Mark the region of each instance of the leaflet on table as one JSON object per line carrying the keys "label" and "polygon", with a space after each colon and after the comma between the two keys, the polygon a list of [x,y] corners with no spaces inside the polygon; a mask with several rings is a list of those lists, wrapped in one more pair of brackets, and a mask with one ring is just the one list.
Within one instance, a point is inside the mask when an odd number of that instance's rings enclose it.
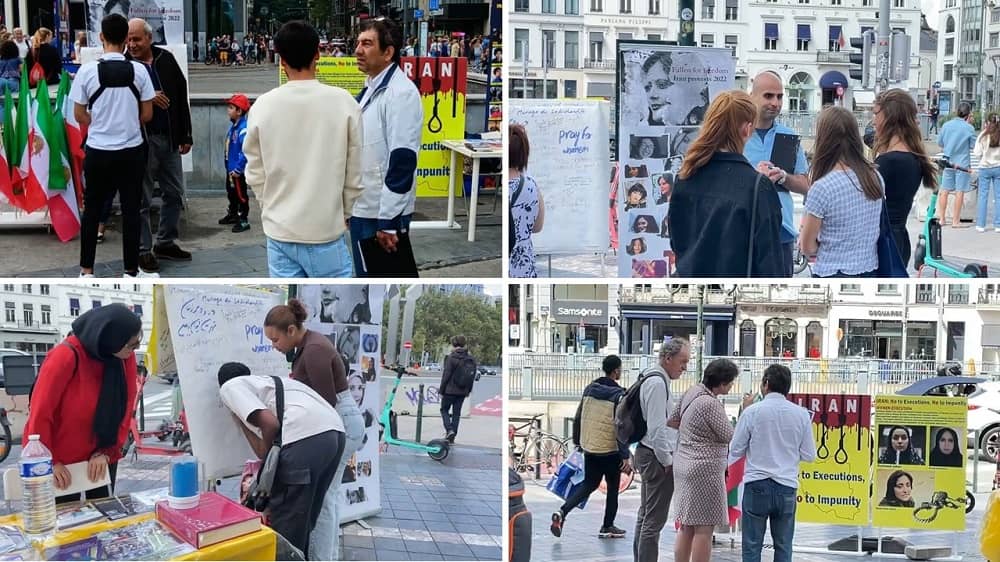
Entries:
{"label": "leaflet on table", "polygon": [[4,555],[27,548],[29,544],[25,536],[19,527],[12,525],[2,525],[0,528],[0,554]]}
{"label": "leaflet on table", "polygon": [[44,560],[167,560],[193,552],[194,548],[177,538],[156,521],[144,521],[128,526],[101,532],[82,540],[44,550]]}
{"label": "leaflet on table", "polygon": [[166,500],[169,494],[169,487],[163,487],[143,491],[130,494],[132,508],[135,514],[151,512],[155,511],[156,503],[162,500]]}
{"label": "leaflet on table", "polygon": [[104,520],[105,516],[102,512],[90,505],[79,506],[60,511],[57,517],[57,528],[63,530],[100,520]]}

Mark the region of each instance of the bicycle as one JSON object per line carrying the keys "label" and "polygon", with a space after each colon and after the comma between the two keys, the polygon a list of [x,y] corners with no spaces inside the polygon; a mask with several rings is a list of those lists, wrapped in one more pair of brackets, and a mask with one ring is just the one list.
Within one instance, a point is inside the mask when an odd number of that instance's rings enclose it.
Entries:
{"label": "bicycle", "polygon": [[[535,478],[540,478],[544,472],[547,477],[555,474],[561,464],[569,454],[569,438],[561,438],[553,434],[540,430],[538,422],[545,414],[539,414],[531,417],[527,423],[521,425],[509,424],[508,431],[511,466],[517,473],[535,472]],[[517,441],[521,439],[519,448]]]}

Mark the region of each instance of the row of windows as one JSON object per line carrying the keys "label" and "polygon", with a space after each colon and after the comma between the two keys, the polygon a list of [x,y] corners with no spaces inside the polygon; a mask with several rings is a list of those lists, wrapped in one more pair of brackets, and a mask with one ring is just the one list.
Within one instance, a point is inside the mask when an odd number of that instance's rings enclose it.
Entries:
{"label": "row of windows", "polygon": [[[551,68],[580,68],[580,31],[565,31],[563,41],[563,60],[561,66],[557,59],[555,45],[556,45],[555,30],[542,30],[543,48],[541,65]],[[591,32],[589,36],[589,47],[584,66],[591,67],[599,66],[605,62],[604,34],[600,32]],[[514,61],[522,61],[527,47],[531,42],[531,34],[529,29],[514,29]],[[738,35],[724,35],[724,46],[730,48],[735,56],[738,43]],[[700,39],[700,47],[715,47],[715,34],[701,34]],[[636,39],[632,33],[618,33],[618,41]],[[663,37],[659,34],[647,34],[645,40],[659,41]],[[609,62],[613,59],[609,49],[607,54]]]}
{"label": "row of windows", "polygon": [[[26,294],[33,294],[33,284],[21,284],[21,293]],[[39,287],[39,294],[44,295],[49,295],[51,286],[47,284],[41,284]],[[15,291],[15,284],[5,283],[3,286],[3,292],[11,293]],[[113,284],[112,286],[113,290],[122,290],[122,284]],[[140,285],[134,284],[132,290],[135,292],[140,292]],[[100,288],[104,287],[100,284],[92,284],[92,287]]]}
{"label": "row of windows", "polygon": [[[79,298],[71,297],[69,300],[70,316],[76,317],[80,315],[81,311],[81,304]],[[141,304],[134,304],[129,306],[137,316],[142,317],[143,313],[143,309]],[[91,300],[92,309],[98,308],[102,306],[102,301],[98,300]]]}
{"label": "row of windows", "polygon": [[[703,0],[701,12],[702,20],[714,20],[716,11],[716,0]],[[725,21],[738,21],[738,0],[725,0]],[[662,0],[647,0],[646,9],[646,15],[661,15]],[[579,15],[579,0],[564,0],[564,15]],[[828,3],[832,6],[843,6],[843,0],[795,0],[802,5]],[[557,13],[557,0],[542,0],[541,13]],[[619,0],[619,12],[623,14],[632,14],[634,7],[633,0]],[[515,0],[514,12],[526,13],[530,11],[530,0]],[[604,11],[604,0],[591,0],[590,11],[600,13]],[[861,0],[861,7],[874,7],[876,0]],[[905,8],[905,0],[893,0],[894,8]],[[765,0],[770,3],[777,3],[778,0]]]}
{"label": "row of windows", "polygon": [[[34,319],[34,306],[30,303],[24,303],[22,306],[22,326],[27,327],[33,327],[37,326]],[[4,311],[4,321],[7,323],[14,323],[18,322],[16,312],[16,304],[13,302],[5,302]],[[51,325],[51,309],[50,305],[40,305],[41,320],[40,325],[45,326]]]}

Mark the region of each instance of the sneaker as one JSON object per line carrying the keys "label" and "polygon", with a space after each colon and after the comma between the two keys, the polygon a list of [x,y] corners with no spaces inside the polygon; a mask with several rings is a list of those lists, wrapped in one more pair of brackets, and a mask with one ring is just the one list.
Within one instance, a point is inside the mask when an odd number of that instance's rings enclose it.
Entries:
{"label": "sneaker", "polygon": [[557,511],[552,514],[551,519],[550,532],[556,537],[560,537],[561,535],[562,528],[564,517],[562,513]]}
{"label": "sneaker", "polygon": [[454,444],[457,433],[453,431],[449,431],[446,436],[446,439],[449,443]]}
{"label": "sneaker", "polygon": [[250,223],[243,221],[245,222],[240,222],[234,225],[231,230],[233,233],[237,233],[244,232],[250,229]]}
{"label": "sneaker", "polygon": [[97,239],[96,240],[99,245],[105,241],[105,233],[100,231],[97,235]]}
{"label": "sneaker", "polygon": [[158,261],[152,253],[147,252],[140,254],[138,265],[140,269],[149,272],[158,272],[160,268]]}
{"label": "sneaker", "polygon": [[238,215],[232,214],[228,214],[218,220],[218,225],[229,225],[236,224],[240,221]]}
{"label": "sneaker", "polygon": [[144,271],[140,268],[135,274],[131,274],[127,272],[123,273],[123,278],[158,278],[161,276],[157,273],[148,272]]}
{"label": "sneaker", "polygon": [[153,251],[157,258],[176,261],[190,261],[192,258],[192,253],[182,250],[176,243],[170,242],[168,243],[154,246]]}
{"label": "sneaker", "polygon": [[983,227],[978,227],[977,225],[976,230],[978,232],[985,232],[986,229]]}
{"label": "sneaker", "polygon": [[624,538],[626,534],[626,531],[621,529],[614,526],[608,527],[602,527],[598,533],[599,538]]}
{"label": "sneaker", "polygon": [[79,278],[95,278],[95,275],[92,273],[82,273],[82,271],[79,275]]}

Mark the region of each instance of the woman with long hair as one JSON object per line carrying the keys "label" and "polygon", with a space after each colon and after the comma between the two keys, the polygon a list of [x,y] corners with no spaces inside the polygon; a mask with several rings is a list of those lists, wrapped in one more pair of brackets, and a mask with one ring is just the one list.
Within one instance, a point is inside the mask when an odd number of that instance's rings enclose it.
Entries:
{"label": "woman with long hair", "polygon": [[697,139],[690,145],[678,174],[671,196],[668,214],[672,249],[677,255],[677,274],[683,277],[745,277],[749,271],[751,277],[779,277],[783,275],[783,261],[780,244],[781,208],[773,183],[756,172],[743,155],[744,146],[753,132],[758,109],[749,95],[742,91],[734,90],[719,94],[709,108]]}
{"label": "woman with long hair", "polygon": [[[44,80],[51,85],[59,83],[62,66],[62,57],[57,48],[51,44],[53,37],[52,31],[41,26],[32,37],[31,47],[25,59],[25,66],[30,74],[36,62],[40,65],[44,73]],[[34,81],[30,85],[35,86]]]}
{"label": "woman with long hair", "polygon": [[[112,304],[86,311],[72,323],[72,334],[51,350],[42,365],[31,398],[30,414],[23,435],[23,443],[27,444],[30,435],[38,434],[42,443],[52,452],[54,486],[57,493],[73,484],[67,466],[86,461],[88,477],[92,482],[99,482],[108,474],[110,485],[86,491],[87,499],[107,497],[114,493],[117,463],[123,456],[123,449],[133,417],[136,402],[138,375],[135,353],[142,339],[142,323],[136,314],[123,304]],[[57,503],[80,500],[77,494],[58,497]]]}
{"label": "woman with long hair", "polygon": [[865,158],[863,145],[856,120],[851,112],[842,107],[832,106],[821,111],[816,127],[817,134],[810,174],[812,184],[805,205],[806,213],[802,221],[800,244],[804,254],[817,257],[813,270],[813,277],[872,277],[878,266],[877,242],[880,230],[883,196],[882,180],[874,166]]}
{"label": "woman with long hair", "polygon": [[347,366],[338,350],[326,336],[304,327],[308,314],[302,302],[296,299],[289,299],[288,303],[271,307],[264,320],[264,333],[276,351],[285,354],[293,353],[291,378],[300,381],[314,390],[334,408],[342,420],[345,430],[345,440],[343,452],[334,478],[326,491],[322,507],[315,528],[324,531],[310,534],[310,552],[315,554],[315,560],[333,559],[337,557],[340,519],[338,503],[340,485],[347,461],[362,446],[365,435],[365,426],[361,411],[350,391],[347,376]]}
{"label": "woman with long hair", "polygon": [[875,163],[885,183],[885,204],[894,240],[904,264],[908,264],[911,256],[911,243],[906,224],[918,189],[923,185],[933,190],[938,186],[937,172],[925,149],[917,119],[918,110],[914,101],[905,90],[891,89],[883,92],[877,97],[873,106],[875,134],[873,149],[876,155]]}
{"label": "woman with long hair", "polygon": [[907,507],[911,508],[915,507],[915,502],[912,497],[913,477],[908,473],[901,470],[897,470],[890,474],[886,486],[885,495],[878,505],[881,507]]}
{"label": "woman with long hair", "polygon": [[995,232],[1000,232],[1000,117],[995,113],[990,113],[986,120],[983,131],[978,138],[974,150],[974,156],[979,159],[979,176],[977,218],[977,231],[985,233],[990,190],[993,189],[994,207],[994,213],[993,224]]}
{"label": "woman with long hair", "polygon": [[941,428],[936,434],[933,448],[930,455],[930,466],[937,467],[963,467],[963,460],[957,432],[953,429],[949,428]]}

